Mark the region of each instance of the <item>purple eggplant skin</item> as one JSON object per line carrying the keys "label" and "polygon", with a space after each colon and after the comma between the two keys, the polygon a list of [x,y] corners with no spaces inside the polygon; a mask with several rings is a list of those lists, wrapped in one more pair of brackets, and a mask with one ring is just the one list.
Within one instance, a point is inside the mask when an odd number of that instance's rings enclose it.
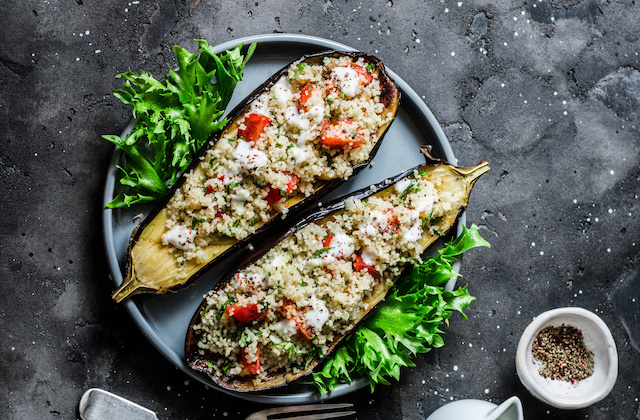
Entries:
{"label": "purple eggplant skin", "polygon": [[[270,230],[277,227],[281,220],[277,214],[257,229],[255,233],[242,240],[237,242],[209,262],[192,276],[185,280],[168,287],[155,287],[136,278],[135,265],[132,259],[132,250],[136,245],[145,229],[168,203],[172,196],[184,183],[186,178],[182,176],[176,182],[164,198],[155,205],[148,215],[134,230],[129,240],[126,263],[125,280],[118,290],[114,292],[112,297],[117,303],[131,296],[142,293],[162,294],[170,291],[173,292],[191,284],[219,262],[253,242],[257,241]],[[361,58],[368,64],[373,64],[374,70],[378,75],[382,91],[380,98],[385,107],[385,113],[392,113],[393,117],[387,125],[382,127],[376,144],[366,160],[353,166],[353,176],[370,164],[382,143],[385,133],[395,117],[400,100],[400,92],[395,83],[388,75],[382,62],[376,57],[359,52],[341,51],[326,51],[303,56],[296,61],[312,64],[319,63],[326,57],[336,57],[345,56],[350,57],[355,61]],[[231,111],[228,118],[229,122],[225,128],[211,136],[209,140],[193,159],[185,174],[195,169],[210,148],[220,140],[230,126],[238,123],[247,110],[251,102],[276,83],[283,75],[287,74],[290,63],[272,76],[264,83],[256,89]],[[333,180],[318,180],[321,186],[316,192],[289,207],[288,218],[305,211],[308,206],[347,180],[335,179]]]}
{"label": "purple eggplant skin", "polygon": [[[347,199],[353,197],[362,200],[392,186],[402,179],[414,173],[415,170],[429,166],[449,165],[440,160],[434,159],[423,150],[427,158],[427,164],[414,167],[382,182],[335,199],[321,208],[311,210],[300,216],[300,220],[283,233],[275,234],[260,244],[259,252],[248,254],[233,267],[216,285],[210,293],[216,292],[227,285],[233,278],[235,274],[255,262],[263,256],[272,248],[287,237],[311,223],[316,222],[335,213],[345,209]],[[257,388],[252,384],[251,377],[243,377],[221,378],[207,373],[207,363],[217,360],[220,356],[210,352],[200,356],[197,344],[201,336],[192,329],[199,322],[202,311],[207,307],[206,296],[190,321],[185,341],[185,352],[187,364],[217,385],[226,389],[242,392],[246,392],[270,389],[284,386],[293,381],[312,372],[321,361],[317,356],[312,360],[305,369],[296,374],[283,372],[275,372]],[[349,334],[337,338],[329,347],[328,355],[333,351],[357,329],[384,299],[381,299],[376,305],[369,309],[366,315],[362,317]],[[474,168],[475,173],[469,183],[469,191],[479,176],[489,170],[487,163],[483,161]],[[449,233],[463,213],[466,208],[466,203],[458,212],[453,223],[444,233]],[[467,174],[461,173],[462,178]]]}

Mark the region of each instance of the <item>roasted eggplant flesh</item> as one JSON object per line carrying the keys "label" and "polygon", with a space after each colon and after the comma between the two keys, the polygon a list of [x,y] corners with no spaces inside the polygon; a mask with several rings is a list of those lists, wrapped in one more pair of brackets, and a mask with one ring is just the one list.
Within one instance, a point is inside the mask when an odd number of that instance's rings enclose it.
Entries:
{"label": "roasted eggplant flesh", "polygon": [[318,198],[357,172],[369,163],[380,145],[381,139],[394,118],[399,100],[399,91],[387,75],[381,62],[374,57],[352,52],[332,52],[306,56],[279,71],[235,109],[229,124],[212,138],[166,199],[155,208],[132,236],[129,248],[127,278],[113,297],[117,301],[140,292],[162,293],[190,283],[207,267],[272,225],[283,215],[298,211],[308,202]]}
{"label": "roasted eggplant flesh", "polygon": [[472,168],[457,168],[447,164],[427,165],[415,168],[389,181],[351,194],[306,217],[282,236],[273,239],[265,250],[245,261],[217,284],[215,289],[208,293],[192,320],[187,333],[185,349],[188,364],[222,387],[242,391],[262,390],[283,385],[312,371],[319,361],[337,347],[384,298],[405,269],[452,227],[467,204],[474,181],[490,167],[484,162]]}

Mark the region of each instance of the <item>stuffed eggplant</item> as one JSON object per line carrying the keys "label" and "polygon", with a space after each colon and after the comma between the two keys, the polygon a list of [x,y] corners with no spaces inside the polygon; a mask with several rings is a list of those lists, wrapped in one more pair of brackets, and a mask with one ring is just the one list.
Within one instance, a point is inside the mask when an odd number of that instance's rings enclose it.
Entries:
{"label": "stuffed eggplant", "polygon": [[112,297],[118,302],[137,293],[163,293],[191,283],[209,266],[249,241],[255,235],[265,231],[280,218],[326,193],[367,165],[378,150],[383,136],[395,116],[399,100],[399,91],[379,60],[374,57],[354,52],[330,52],[305,56],[280,70],[231,113],[230,122],[221,132],[213,136],[194,162],[172,189],[167,198],[158,204],[132,235],[129,245],[126,279]]}
{"label": "stuffed eggplant", "polygon": [[275,238],[261,254],[248,257],[209,292],[193,317],[186,336],[185,352],[188,365],[222,387],[239,391],[261,390],[281,386],[311,372],[319,362],[336,348],[384,298],[405,269],[451,228],[467,205],[470,192],[476,179],[490,169],[485,161],[472,168],[457,168],[447,163],[434,163],[414,168],[387,182],[354,193],[333,202],[323,209],[308,216],[279,238]]}

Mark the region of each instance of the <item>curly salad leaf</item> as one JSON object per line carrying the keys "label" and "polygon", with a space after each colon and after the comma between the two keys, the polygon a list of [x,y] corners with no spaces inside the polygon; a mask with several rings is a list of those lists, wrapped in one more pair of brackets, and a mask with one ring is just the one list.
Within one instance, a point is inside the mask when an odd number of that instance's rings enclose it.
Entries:
{"label": "curly salad leaf", "polygon": [[467,318],[463,311],[475,298],[468,293],[466,285],[451,292],[445,291],[444,284],[450,279],[460,275],[453,271],[452,265],[460,254],[472,248],[481,246],[490,247],[490,244],[481,237],[476,226],[472,225],[469,229],[463,226],[463,233],[449,243],[433,257],[414,267],[412,271],[396,284],[387,298],[352,336],[347,339],[346,343],[327,359],[321,371],[313,374],[313,383],[322,394],[329,392],[341,382],[351,382],[353,378],[365,377],[369,379],[372,392],[377,384],[389,384],[389,378],[399,380],[401,367],[415,367],[412,359],[415,355],[443,346],[441,325],[447,324],[453,310],[459,312],[462,318]]}
{"label": "curly salad leaf", "polygon": [[122,173],[120,183],[127,187],[125,192],[118,195],[106,206],[110,208],[128,207],[133,204],[156,201],[162,197],[176,180],[179,174],[186,169],[199,149],[203,146],[213,132],[220,130],[228,123],[227,119],[220,119],[226,109],[236,85],[243,77],[242,70],[255,50],[256,44],[250,45],[245,56],[241,54],[242,44],[217,56],[205,40],[196,40],[200,48],[193,54],[178,46],[173,47],[179,68],[175,71],[171,69],[163,84],[144,71],[137,73],[130,71],[115,76],[124,79],[122,90],[114,90],[114,95],[124,103],[133,106],[133,116],[137,121],[134,131],[125,138],[113,135],[101,136],[119,147],[127,154],[125,167],[118,166]]}

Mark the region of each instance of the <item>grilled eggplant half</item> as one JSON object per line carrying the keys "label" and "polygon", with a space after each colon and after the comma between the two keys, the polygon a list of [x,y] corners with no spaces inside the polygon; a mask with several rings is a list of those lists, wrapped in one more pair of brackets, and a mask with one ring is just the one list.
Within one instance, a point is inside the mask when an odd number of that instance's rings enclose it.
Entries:
{"label": "grilled eggplant half", "polygon": [[490,169],[485,161],[471,168],[457,168],[444,162],[433,162],[414,168],[392,179],[345,196],[308,215],[285,233],[271,239],[260,253],[248,256],[209,292],[191,320],[186,336],[185,353],[188,365],[224,388],[239,391],[256,391],[282,386],[309,373],[348,336],[385,297],[395,282],[410,265],[453,226],[466,207],[471,189],[478,177]]}
{"label": "grilled eggplant half", "polygon": [[165,293],[189,284],[214,264],[266,231],[286,214],[300,211],[307,203],[320,197],[369,164],[380,146],[383,136],[395,117],[399,101],[399,91],[377,58],[362,53],[333,51],[305,56],[280,70],[232,111],[229,124],[220,132],[213,136],[165,199],[160,202],[132,234],[129,244],[126,278],[112,298],[118,302],[137,293]]}

